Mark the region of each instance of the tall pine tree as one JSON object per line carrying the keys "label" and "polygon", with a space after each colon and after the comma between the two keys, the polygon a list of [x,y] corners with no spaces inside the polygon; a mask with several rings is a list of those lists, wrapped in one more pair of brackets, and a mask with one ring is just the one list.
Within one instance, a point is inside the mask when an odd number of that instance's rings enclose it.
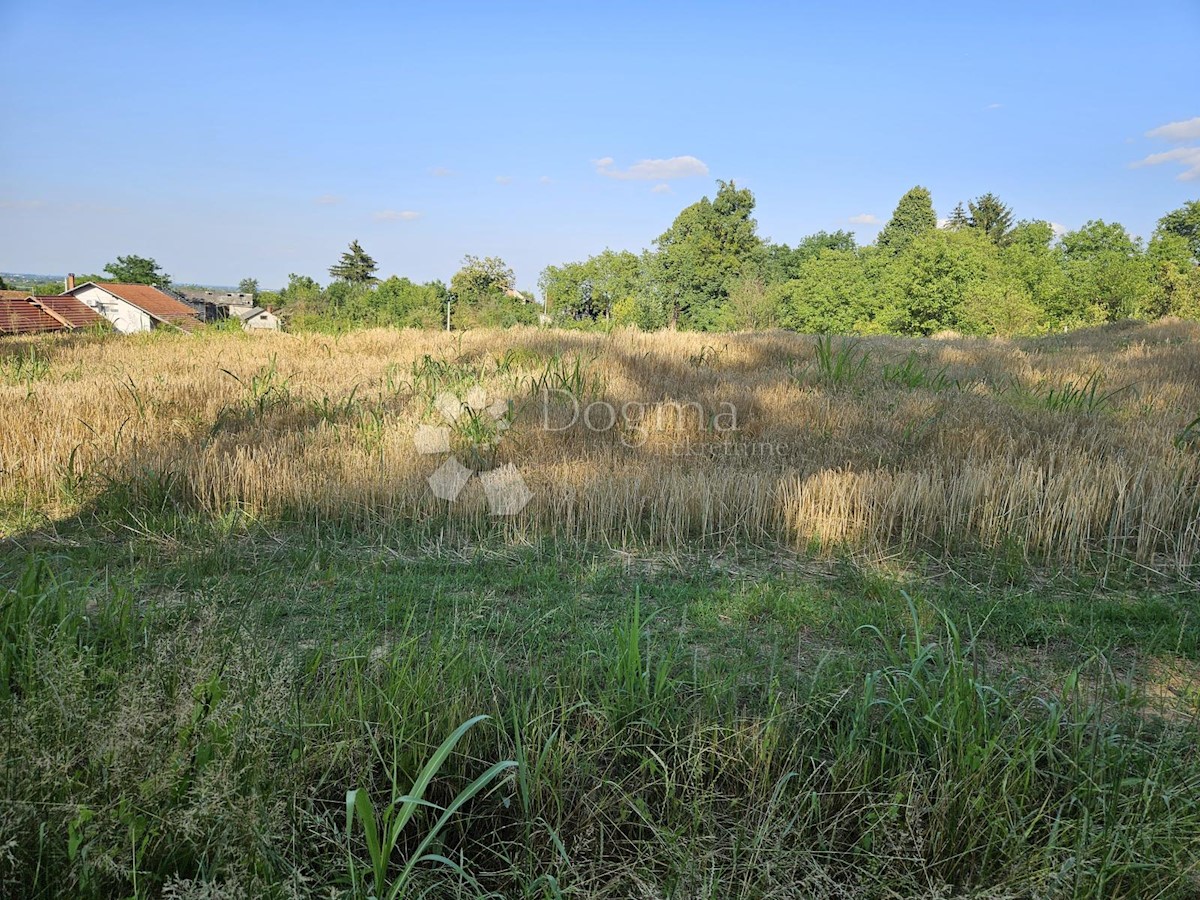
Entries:
{"label": "tall pine tree", "polygon": [[339,262],[329,268],[330,275],[334,278],[354,284],[366,284],[378,281],[374,274],[378,267],[374,260],[366,253],[356,239],[350,243],[348,251],[343,253]]}
{"label": "tall pine tree", "polygon": [[950,231],[961,231],[969,227],[971,223],[967,214],[961,201],[955,207],[946,223],[945,228]]}
{"label": "tall pine tree", "polygon": [[989,192],[969,203],[970,217],[970,227],[978,229],[988,236],[994,244],[1003,245],[1007,243],[1013,227],[1013,214],[1011,209],[1000,201],[998,197]]}

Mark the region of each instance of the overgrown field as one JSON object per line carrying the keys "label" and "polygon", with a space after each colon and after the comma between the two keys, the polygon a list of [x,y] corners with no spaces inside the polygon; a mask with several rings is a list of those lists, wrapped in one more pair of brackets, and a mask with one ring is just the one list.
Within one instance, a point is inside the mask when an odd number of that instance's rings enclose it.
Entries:
{"label": "overgrown field", "polygon": [[[175,897],[1193,897],[1200,891],[1200,419],[1200,325],[1162,320],[1020,341],[618,333],[365,331],[344,336],[211,334],[4,340],[0,356],[0,896]],[[517,471],[530,492],[500,516],[488,482],[473,474],[453,501],[439,498],[425,480],[450,460],[474,473]]]}
{"label": "overgrown field", "polygon": [[[478,537],[501,529],[514,541],[548,535],[618,546],[686,547],[739,545],[949,551],[980,547],[1043,559],[1078,561],[1096,553],[1165,568],[1190,566],[1199,543],[1200,325],[1176,321],[1106,328],[1030,341],[801,338],[783,333],[727,336],[619,332],[605,336],[540,331],[472,332],[366,331],[343,337],[214,335],[201,340],[154,336],[108,341],[8,343],[3,349],[4,434],[0,439],[0,498],[11,519],[74,512],[80,504],[168,506],[219,518],[233,514],[311,522],[333,518]],[[414,439],[419,423],[444,424],[434,407],[440,393],[465,394],[481,386],[488,401],[508,401],[502,435],[481,415],[460,415],[452,433],[455,454],[476,470],[514,462],[533,494],[528,506],[497,524],[476,481],[450,505],[434,496],[425,480],[442,460],[418,453]]]}

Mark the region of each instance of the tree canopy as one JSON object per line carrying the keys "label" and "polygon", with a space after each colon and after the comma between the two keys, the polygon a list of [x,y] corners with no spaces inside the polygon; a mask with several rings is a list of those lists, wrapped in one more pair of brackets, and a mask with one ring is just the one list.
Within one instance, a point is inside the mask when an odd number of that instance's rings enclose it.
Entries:
{"label": "tree canopy", "polygon": [[719,181],[715,198],[711,201],[706,197],[686,208],[679,214],[669,229],[657,238],[652,277],[657,281],[667,320],[671,327],[710,329],[720,321],[720,306],[726,301],[736,279],[752,270],[762,260],[762,245],[752,213],[756,202],[749,189],[740,189],[732,182]]}
{"label": "tree canopy", "polygon": [[[293,327],[342,328],[364,325],[443,327],[449,310],[453,329],[537,323],[544,312],[560,327],[597,328],[631,325],[646,329],[671,327],[701,331],[784,328],[813,333],[888,333],[926,335],[947,329],[973,335],[1020,335],[1136,317],[1171,315],[1200,318],[1200,273],[1194,244],[1200,221],[1200,201],[1192,201],[1163,216],[1148,244],[1118,223],[1096,219],[1065,233],[1043,220],[1021,220],[991,191],[959,205],[939,228],[930,191],[920,186],[907,191],[874,242],[861,247],[849,230],[817,231],[788,243],[765,240],[758,234],[753,193],[730,182],[718,181],[716,193],[684,207],[648,250],[637,253],[607,249],[585,259],[546,267],[538,282],[545,306],[517,290],[514,270],[500,257],[467,255],[449,282],[416,283],[398,276],[375,280],[375,264],[355,240],[326,288],[304,275],[292,274],[283,289],[261,293],[259,302],[283,307]],[[253,279],[245,279],[241,290],[257,286]]]}
{"label": "tree canopy", "polygon": [[878,246],[894,254],[901,252],[919,235],[937,228],[937,219],[929,190],[917,185],[903,195],[889,221],[880,232],[876,242]]}
{"label": "tree canopy", "polygon": [[[978,230],[985,235],[995,244],[1002,245],[1007,241],[1013,226],[1013,211],[990,192],[968,203],[969,212],[968,226]],[[961,205],[955,210],[957,215],[961,210]]]}
{"label": "tree canopy", "polygon": [[1182,207],[1167,214],[1159,220],[1157,232],[1161,234],[1175,234],[1184,240],[1187,244],[1193,261],[1200,264],[1200,199],[1186,202]]}
{"label": "tree canopy", "polygon": [[163,272],[155,260],[134,255],[118,256],[117,260],[104,265],[104,271],[110,275],[114,281],[122,283],[143,284],[164,288],[171,285],[171,277]]}
{"label": "tree canopy", "polygon": [[330,277],[353,284],[364,284],[373,283],[377,281],[374,275],[378,268],[376,262],[363,249],[357,240],[353,240],[350,244],[348,250],[342,253],[340,261],[328,269]]}

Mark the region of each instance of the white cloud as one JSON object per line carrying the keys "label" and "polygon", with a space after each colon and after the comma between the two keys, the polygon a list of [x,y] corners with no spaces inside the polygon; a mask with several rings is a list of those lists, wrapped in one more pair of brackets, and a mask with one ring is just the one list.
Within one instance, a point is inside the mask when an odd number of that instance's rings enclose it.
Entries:
{"label": "white cloud", "polygon": [[430,169],[429,174],[434,177],[442,178],[446,177],[450,177],[456,174],[454,171],[448,168],[439,166]]}
{"label": "white cloud", "polygon": [[1147,132],[1147,137],[1165,140],[1172,142],[1181,142],[1195,140],[1200,140],[1200,117],[1196,117],[1189,120],[1169,123]]}
{"label": "white cloud", "polygon": [[377,221],[412,221],[420,218],[422,214],[418,211],[408,210],[396,211],[398,210],[383,210],[374,213],[373,218]]}
{"label": "white cloud", "polygon": [[643,180],[664,181],[688,177],[705,176],[709,174],[708,166],[696,157],[686,155],[662,159],[644,159],[623,170],[613,168],[615,160],[611,157],[604,157],[593,161],[597,173],[617,180]]}
{"label": "white cloud", "polygon": [[336,205],[341,203],[343,198],[337,195],[331,194],[324,194],[315,198],[314,202],[318,205],[327,206]]}
{"label": "white cloud", "polygon": [[510,184],[514,181],[513,176],[501,175],[495,177],[495,182],[502,185],[506,185]]}
{"label": "white cloud", "polygon": [[668,194],[673,192],[669,184],[664,182],[656,185],[652,188],[651,192],[657,194]]}
{"label": "white cloud", "polygon": [[1193,147],[1182,147],[1160,153],[1152,154],[1139,161],[1132,164],[1135,168],[1139,167],[1159,165],[1165,163],[1178,163],[1184,167],[1184,171],[1177,176],[1178,180],[1188,181],[1200,179],[1200,146]]}
{"label": "white cloud", "polygon": [[[1177,176],[1178,180],[1187,181],[1200,179],[1200,144],[1189,146],[1182,146],[1166,151],[1149,155],[1141,160],[1131,164],[1134,168],[1159,165],[1166,163],[1177,163],[1183,167],[1183,171]],[[1173,143],[1181,143],[1200,141],[1200,116],[1187,120],[1169,123],[1147,132],[1147,137],[1158,139]]]}
{"label": "white cloud", "polygon": [[989,110],[993,110],[1003,108],[1003,104],[999,103],[990,103],[985,108]]}
{"label": "white cloud", "polygon": [[875,225],[880,224],[880,220],[873,214],[863,213],[849,217],[848,221],[853,224],[868,225]]}
{"label": "white cloud", "polygon": [[539,179],[539,183],[545,185],[551,184],[553,180],[550,176],[543,175]]}
{"label": "white cloud", "polygon": [[1056,237],[1060,236],[1066,233],[1067,229],[1065,226],[1060,223],[1051,221],[1049,224],[1052,230],[1052,234]]}

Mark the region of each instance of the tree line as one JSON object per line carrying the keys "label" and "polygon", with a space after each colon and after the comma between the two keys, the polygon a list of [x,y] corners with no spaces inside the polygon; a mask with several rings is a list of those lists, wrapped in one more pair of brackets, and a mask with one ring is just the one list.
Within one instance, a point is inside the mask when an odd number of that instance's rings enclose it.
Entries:
{"label": "tree line", "polygon": [[1012,209],[990,192],[957,207],[940,223],[928,189],[918,186],[906,192],[872,245],[858,246],[851,231],[817,232],[790,246],[761,239],[753,216],[754,194],[731,183],[719,182],[717,193],[684,209],[650,249],[640,254],[607,250],[586,260],[546,268],[539,282],[547,306],[556,322],[634,324],[646,329],[670,327],[701,331],[784,328],[813,333],[889,333],[925,335],[944,330],[983,335],[1007,335],[1094,324],[1123,318],[1173,315],[1200,319],[1200,201],[1192,201],[1162,217],[1148,245],[1116,223],[1094,220],[1060,235],[1044,220],[1015,220]]}
{"label": "tree line", "polygon": [[[243,279],[238,289],[283,312],[291,329],[335,329],[376,326],[465,329],[545,322],[576,328],[634,325],[646,330],[669,328],[705,331],[781,328],[810,333],[886,333],[926,335],[945,330],[982,335],[1028,334],[1128,318],[1155,318],[1166,315],[1200,319],[1200,199],[1165,214],[1146,243],[1118,223],[1095,220],[1059,235],[1046,220],[1016,220],[1012,209],[991,192],[957,205],[946,219],[939,222],[929,190],[919,185],[906,192],[873,243],[860,246],[850,231],[816,232],[791,246],[761,238],[753,214],[756,199],[749,190],[718,180],[715,195],[690,204],[643,253],[607,250],[582,261],[548,266],[538,279],[543,303],[516,289],[514,272],[501,258],[466,256],[450,282],[417,283],[402,277],[377,278],[377,262],[355,240],[328,270],[331,279],[324,287],[308,275],[292,274],[282,289],[260,292],[256,279]],[[170,288],[171,281],[154,259],[126,255],[105,266],[105,275],[81,276],[80,280],[130,281]]]}
{"label": "tree line", "polygon": [[500,258],[467,255],[448,286],[439,280],[420,284],[396,275],[382,280],[377,277],[378,264],[355,240],[328,271],[332,279],[324,288],[310,276],[291,274],[282,290],[258,293],[258,304],[278,306],[285,314],[290,328],[320,330],[380,326],[435,328],[507,327],[519,324],[537,324],[541,308],[530,294],[517,291],[514,271]]}

